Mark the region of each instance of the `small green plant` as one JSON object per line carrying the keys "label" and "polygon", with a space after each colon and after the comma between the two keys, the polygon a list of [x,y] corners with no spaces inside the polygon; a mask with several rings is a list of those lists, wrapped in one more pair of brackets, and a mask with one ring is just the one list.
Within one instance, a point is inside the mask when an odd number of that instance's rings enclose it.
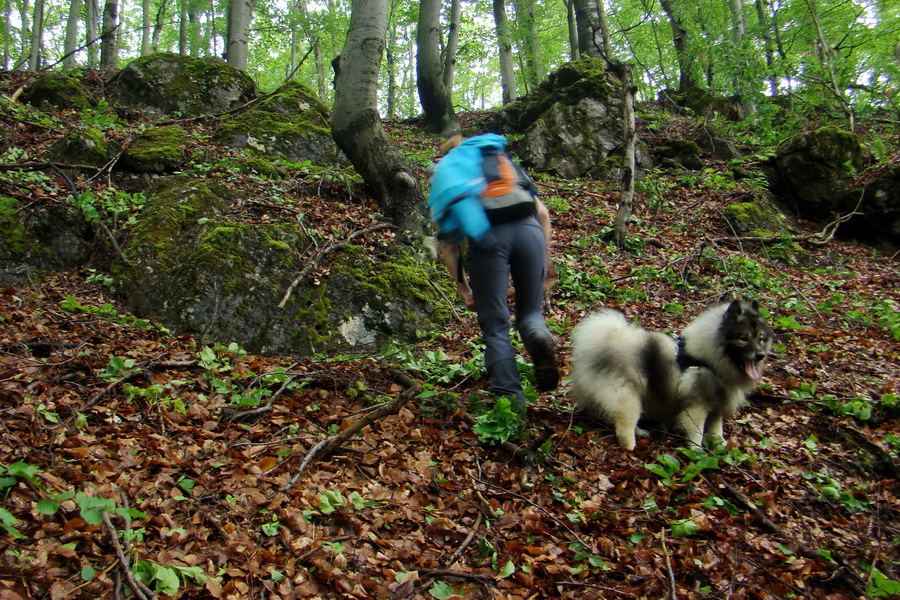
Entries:
{"label": "small green plant", "polygon": [[436,581],[429,590],[429,594],[434,598],[441,599],[447,598],[455,595],[455,592],[452,586],[442,581]]}
{"label": "small green plant", "polygon": [[136,361],[130,358],[112,357],[104,370],[100,373],[100,377],[105,380],[110,382],[131,375],[135,370]]}
{"label": "small green plant", "polygon": [[132,570],[137,579],[150,589],[160,594],[173,596],[177,594],[180,588],[189,583],[203,585],[210,579],[200,567],[175,565],[164,566],[150,560],[139,560],[134,566]]}
{"label": "small green plant", "polygon": [[843,489],[839,481],[830,475],[821,473],[802,473],[803,478],[810,482],[810,487],[819,493],[820,499],[827,502],[832,502],[837,501],[844,505],[846,509],[852,512],[860,511],[866,509],[869,503],[868,501],[859,499],[850,492]]}
{"label": "small green plant", "polygon": [[503,443],[518,435],[523,425],[521,416],[513,409],[509,398],[501,397],[496,402],[492,409],[476,417],[476,423],[473,428],[481,441],[487,443]]}

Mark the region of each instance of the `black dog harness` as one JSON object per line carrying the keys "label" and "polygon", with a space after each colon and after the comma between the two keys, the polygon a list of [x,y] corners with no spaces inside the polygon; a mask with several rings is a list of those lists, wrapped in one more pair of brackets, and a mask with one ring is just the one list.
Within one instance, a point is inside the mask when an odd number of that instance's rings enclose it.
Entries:
{"label": "black dog harness", "polygon": [[676,358],[678,366],[681,372],[683,372],[692,367],[701,367],[710,368],[708,363],[687,353],[685,349],[685,342],[683,338],[677,336],[673,336],[677,345],[677,351]]}

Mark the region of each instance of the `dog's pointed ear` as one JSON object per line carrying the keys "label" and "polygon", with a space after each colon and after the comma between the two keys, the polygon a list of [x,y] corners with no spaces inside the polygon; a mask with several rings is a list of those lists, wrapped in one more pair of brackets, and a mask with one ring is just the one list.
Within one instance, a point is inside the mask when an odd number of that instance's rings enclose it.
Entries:
{"label": "dog's pointed ear", "polygon": [[739,299],[733,299],[730,303],[725,314],[725,320],[734,321],[741,317],[746,311],[746,305]]}

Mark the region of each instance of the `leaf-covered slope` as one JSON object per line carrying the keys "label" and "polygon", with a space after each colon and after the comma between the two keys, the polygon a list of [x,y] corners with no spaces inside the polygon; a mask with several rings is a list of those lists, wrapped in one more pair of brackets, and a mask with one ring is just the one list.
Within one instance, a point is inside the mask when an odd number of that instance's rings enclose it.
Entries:
{"label": "leaf-covered slope", "polygon": [[[538,180],[555,219],[553,259],[559,279],[548,295],[548,309],[567,375],[568,331],[593,307],[612,306],[650,327],[674,332],[726,291],[741,291],[767,306],[777,335],[776,353],[760,390],[737,419],[726,424],[728,446],[707,454],[685,449],[683,439],[657,425],[632,454],[616,447],[611,429],[575,418],[564,386],[530,402],[530,426],[516,443],[532,453],[482,444],[468,420],[483,407],[484,389],[475,316],[462,310],[450,330],[429,333],[419,345],[388,348],[378,355],[307,358],[249,356],[225,340],[192,339],[120,313],[108,297],[102,259],[90,271],[58,274],[38,284],[0,290],[0,528],[0,591],[4,598],[126,598],[125,585],[143,594],[187,598],[584,598],[852,598],[897,593],[900,529],[898,482],[898,278],[896,256],[844,241],[779,243],[763,247],[733,239],[720,210],[761,195],[749,182],[733,183],[722,164],[709,172],[655,174],[645,182],[626,251],[613,250],[602,238],[615,212],[615,195],[605,182]],[[214,169],[212,175],[246,191],[235,212],[250,222],[287,208],[304,213],[309,228],[336,236],[371,203],[339,182],[294,180],[277,184]],[[67,202],[64,181],[52,177],[37,188],[2,182],[2,193],[36,202]],[[316,454],[321,444],[395,399],[407,400],[325,456]],[[392,134],[403,151],[424,162],[433,142],[403,123],[391,125]],[[271,201],[289,189],[289,207]],[[817,231],[801,223],[798,240]],[[53,137],[34,134],[37,145]]]}

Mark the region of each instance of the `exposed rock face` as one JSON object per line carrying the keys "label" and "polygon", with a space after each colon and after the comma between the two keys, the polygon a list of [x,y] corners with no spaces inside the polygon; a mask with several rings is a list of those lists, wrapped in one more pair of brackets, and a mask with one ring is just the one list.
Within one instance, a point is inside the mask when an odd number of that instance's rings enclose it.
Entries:
{"label": "exposed rock face", "polygon": [[23,101],[44,111],[48,111],[54,108],[61,109],[83,109],[91,107],[93,103],[79,80],[67,75],[58,73],[44,73],[37,77],[28,84],[23,91],[22,97]]}
{"label": "exposed rock face", "polygon": [[109,85],[110,94],[121,104],[164,116],[178,115],[191,116],[218,114],[240,107],[255,97],[255,83],[247,74],[217,59],[203,59],[168,53],[157,53],[137,59],[114,75]]}
{"label": "exposed rock face", "polygon": [[250,154],[270,158],[278,158],[295,163],[310,162],[318,166],[349,166],[349,161],[337,146],[331,135],[328,110],[310,89],[297,82],[289,82],[276,93],[264,99],[255,107],[226,121],[219,129],[214,138],[217,142],[246,149]]}
{"label": "exposed rock face", "polygon": [[18,200],[0,196],[0,285],[21,285],[39,279],[49,271],[58,270],[68,270],[82,267],[90,257],[92,231],[80,213],[74,206],[60,203],[35,209],[21,204]]}
{"label": "exposed rock face", "polygon": [[[517,155],[525,167],[567,178],[581,177],[590,174],[621,148],[623,137],[623,85],[615,73],[607,68],[604,60],[587,58],[566,64],[544,81],[536,92],[511,104],[502,113],[496,128],[502,132],[524,133],[522,142],[515,147]],[[650,163],[645,151],[638,149],[638,164],[646,166]]]}
{"label": "exposed rock face", "polygon": [[325,351],[373,351],[386,341],[399,338],[413,339],[417,329],[433,328],[449,319],[450,309],[430,282],[435,266],[419,262],[397,250],[396,255],[373,258],[360,247],[347,246],[340,251],[327,276],[316,285],[304,280],[295,288],[283,309],[277,308],[293,280],[306,264],[297,255],[310,244],[304,232],[288,221],[254,225],[228,220],[227,213],[230,190],[213,182],[190,177],[172,176],[159,179],[145,193],[148,202],[123,251],[132,265],[119,264],[115,270],[117,285],[125,305],[137,316],[155,316],[179,330],[213,341],[234,342],[253,352],[308,354]]}

